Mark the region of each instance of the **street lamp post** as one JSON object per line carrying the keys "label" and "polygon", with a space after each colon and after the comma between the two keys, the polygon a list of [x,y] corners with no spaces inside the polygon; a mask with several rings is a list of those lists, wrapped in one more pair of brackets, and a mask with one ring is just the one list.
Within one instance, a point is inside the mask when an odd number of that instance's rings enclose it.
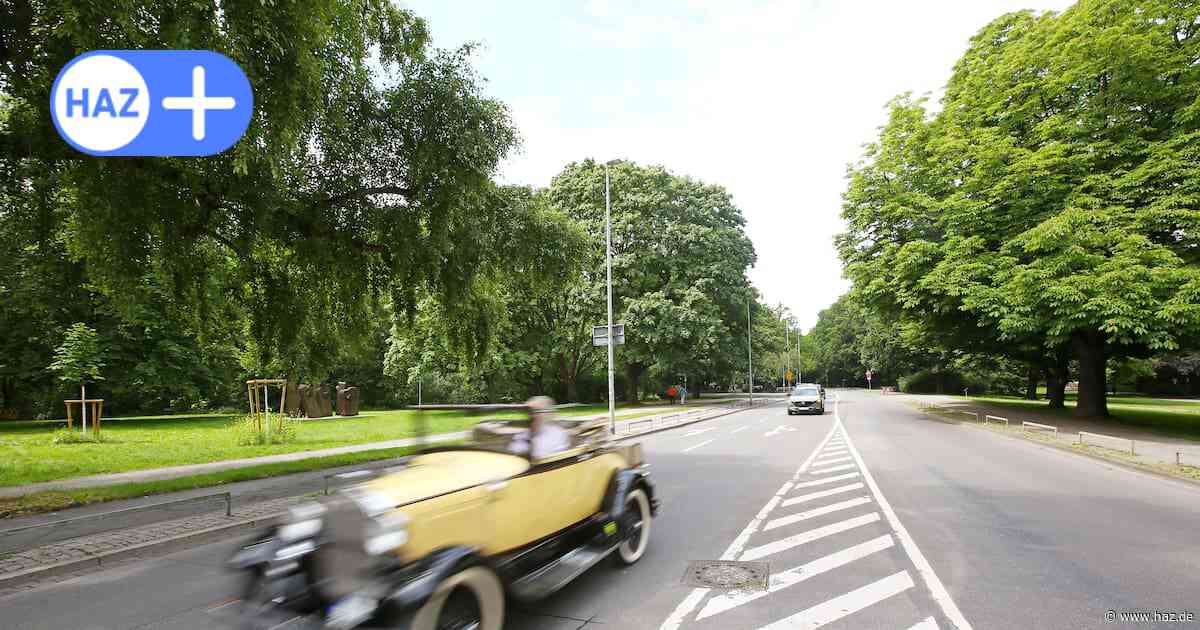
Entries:
{"label": "street lamp post", "polygon": [[748,385],[749,401],[750,405],[753,405],[753,378],[752,355],[751,315],[750,306],[750,302],[747,300],[747,328],[748,350],[748,371],[749,381]]}
{"label": "street lamp post", "polygon": [[609,422],[610,435],[615,434],[615,400],[613,314],[612,263],[610,186],[609,167],[612,161],[605,162],[605,214],[606,248],[607,300],[607,321],[608,325],[607,338],[608,384]]}

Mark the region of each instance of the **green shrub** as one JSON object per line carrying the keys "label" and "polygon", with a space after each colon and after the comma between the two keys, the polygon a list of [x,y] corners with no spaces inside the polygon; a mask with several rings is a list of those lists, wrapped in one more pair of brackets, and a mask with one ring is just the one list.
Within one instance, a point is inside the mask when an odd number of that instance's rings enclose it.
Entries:
{"label": "green shrub", "polygon": [[243,446],[248,446],[272,444],[283,444],[296,441],[298,420],[285,419],[281,429],[277,423],[277,417],[271,417],[271,425],[269,433],[260,430],[256,424],[254,416],[250,415],[244,415],[234,419],[229,428],[234,435],[236,444]]}
{"label": "green shrub", "polygon": [[59,444],[98,443],[102,441],[93,430],[85,434],[78,430],[63,428],[54,432],[51,443]]}

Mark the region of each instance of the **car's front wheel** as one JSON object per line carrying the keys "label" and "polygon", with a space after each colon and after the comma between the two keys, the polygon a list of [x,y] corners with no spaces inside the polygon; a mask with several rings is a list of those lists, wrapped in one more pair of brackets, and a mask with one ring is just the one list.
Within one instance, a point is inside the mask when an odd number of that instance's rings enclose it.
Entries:
{"label": "car's front wheel", "polygon": [[411,626],[413,630],[501,630],[504,622],[504,596],[502,584],[492,571],[482,566],[473,566],[458,572],[443,581],[426,603],[417,613]]}
{"label": "car's front wheel", "polygon": [[626,499],[626,512],[632,518],[628,521],[629,535],[624,542],[620,544],[617,550],[617,557],[619,562],[624,565],[631,565],[638,561],[645,553],[650,535],[651,515],[650,500],[643,488],[633,488]]}

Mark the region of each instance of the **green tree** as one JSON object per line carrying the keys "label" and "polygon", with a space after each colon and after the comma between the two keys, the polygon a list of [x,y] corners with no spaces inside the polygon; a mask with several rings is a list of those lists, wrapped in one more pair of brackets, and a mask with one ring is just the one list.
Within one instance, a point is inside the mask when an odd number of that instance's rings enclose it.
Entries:
{"label": "green tree", "polygon": [[1063,365],[1058,352],[1069,347],[1078,365],[1080,389],[1076,415],[1106,415],[1105,367],[1109,359],[1174,349],[1200,325],[1200,271],[1197,267],[1197,222],[1195,141],[1198,131],[1197,6],[1167,2],[1134,5],[1108,0],[1083,0],[1061,14],[1010,13],[982,29],[956,67],[937,116],[930,115],[919,101],[903,99],[893,104],[891,120],[865,162],[853,170],[845,211],[851,229],[839,244],[850,276],[868,292],[937,330],[950,330],[959,347],[983,333],[984,343],[1022,348],[1041,345],[1046,365]]}
{"label": "green tree", "polygon": [[54,361],[50,364],[49,369],[57,374],[64,383],[79,383],[82,414],[82,428],[85,433],[87,429],[87,404],[86,383],[102,380],[101,371],[105,364],[102,349],[99,343],[96,331],[82,322],[77,322],[66,331],[62,343],[55,351]]}
{"label": "green tree", "polygon": [[[664,377],[672,380],[686,372],[701,373],[728,372],[736,356],[746,350],[736,331],[743,331],[745,305],[752,292],[744,274],[754,260],[753,246],[743,231],[744,218],[722,187],[675,175],[660,167],[644,167],[625,161],[611,166],[614,317],[626,325],[626,344],[616,352],[624,367],[627,400],[638,400],[643,373],[656,364]],[[604,166],[589,160],[568,165],[553,181],[548,192],[551,203],[582,223],[598,256],[590,258],[591,267],[584,273],[594,283],[604,282]],[[594,324],[604,323],[603,311],[595,315]]]}

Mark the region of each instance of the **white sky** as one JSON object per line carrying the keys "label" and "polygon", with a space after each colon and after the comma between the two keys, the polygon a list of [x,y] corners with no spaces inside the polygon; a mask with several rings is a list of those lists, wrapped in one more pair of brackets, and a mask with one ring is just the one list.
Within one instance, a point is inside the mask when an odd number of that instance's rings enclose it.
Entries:
{"label": "white sky", "polygon": [[483,44],[475,65],[488,82],[487,93],[508,103],[523,139],[523,151],[503,165],[503,181],[543,187],[570,160],[619,158],[666,166],[669,170],[725,186],[743,212],[759,259],[750,276],[769,302],[786,304],[806,331],[815,323],[818,314],[848,288],[833,246],[833,236],[843,229],[839,214],[846,165],[858,158],[885,119],[885,102],[904,91],[938,94],[974,32],[1001,14],[1019,9],[1062,10],[1072,3],[1065,0],[841,0],[673,0],[648,3],[631,0],[592,0],[587,2],[402,0],[402,4],[428,20],[437,47],[451,48],[472,40]]}

